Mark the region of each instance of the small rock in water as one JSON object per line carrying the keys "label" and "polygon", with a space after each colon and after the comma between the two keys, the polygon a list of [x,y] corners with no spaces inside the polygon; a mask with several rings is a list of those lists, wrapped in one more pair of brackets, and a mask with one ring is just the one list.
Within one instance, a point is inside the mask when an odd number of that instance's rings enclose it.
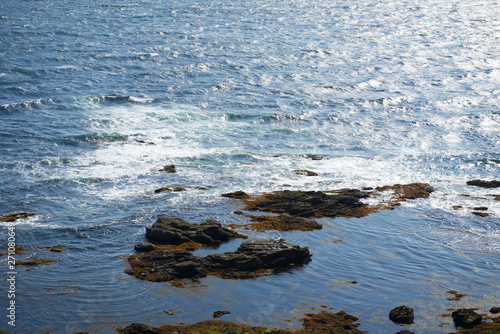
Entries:
{"label": "small rock in water", "polygon": [[228,311],[215,311],[213,315],[213,318],[218,318],[227,314],[229,314],[232,312]]}
{"label": "small rock in water", "polygon": [[500,307],[492,307],[489,312],[495,314],[500,313]]}
{"label": "small rock in water", "polygon": [[158,170],[160,171],[164,171],[168,173],[176,173],[176,169],[175,165],[166,165],[168,166],[164,166],[163,169]]}
{"label": "small rock in water", "polygon": [[389,315],[390,320],[396,323],[403,324],[412,324],[414,319],[414,315],[413,310],[412,308],[409,308],[404,305],[397,307],[392,310],[391,311]]}
{"label": "small rock in water", "polygon": [[318,174],[314,172],[307,170],[294,170],[294,173],[299,175],[310,176],[318,176]]}
{"label": "small rock in water", "polygon": [[479,325],[482,321],[482,316],[473,311],[475,310],[462,308],[457,310],[452,313],[452,317],[456,327],[459,327],[467,329],[473,328],[474,326]]}

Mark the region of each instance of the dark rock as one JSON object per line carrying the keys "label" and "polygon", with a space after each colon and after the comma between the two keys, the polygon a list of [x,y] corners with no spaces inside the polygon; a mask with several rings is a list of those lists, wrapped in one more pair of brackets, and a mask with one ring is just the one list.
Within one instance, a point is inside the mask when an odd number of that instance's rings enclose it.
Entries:
{"label": "dark rock", "polygon": [[152,146],[157,145],[153,142],[147,142],[143,140],[138,140],[135,142],[144,144],[149,145],[154,145]]}
{"label": "dark rock", "polygon": [[495,180],[489,181],[477,179],[474,180],[468,181],[467,180],[467,185],[469,185],[486,188],[496,188],[500,187],[500,180]]}
{"label": "dark rock", "polygon": [[139,252],[148,252],[154,250],[154,246],[152,243],[146,242],[139,242],[139,243],[135,245],[134,250],[135,250]]}
{"label": "dark rock", "polygon": [[261,211],[285,214],[293,216],[310,217],[335,217],[339,216],[348,217],[361,217],[367,214],[364,212],[368,205],[361,202],[360,198],[368,197],[369,195],[361,191],[342,190],[330,195],[324,192],[318,191],[292,191],[286,190],[273,193],[261,195],[244,201],[246,205],[246,210],[255,211]]}
{"label": "dark rock", "polygon": [[485,217],[489,217],[490,215],[490,214],[486,212],[472,211],[474,212],[470,212],[474,215],[485,218]]}
{"label": "dark rock", "polygon": [[235,252],[209,255],[205,257],[197,257],[186,251],[178,250],[157,250],[146,253],[130,256],[128,260],[131,266],[126,272],[138,278],[153,281],[173,281],[184,278],[198,279],[209,275],[213,275],[224,278],[250,278],[268,275],[274,270],[286,269],[304,264],[310,260],[311,256],[308,248],[288,244],[285,240],[275,240],[266,239],[262,240],[252,240],[243,242]]}
{"label": "dark rock", "polygon": [[394,322],[394,323],[403,324],[412,324],[414,319],[413,309],[409,308],[404,305],[397,307],[390,311],[389,316],[390,320]]}
{"label": "dark rock", "polygon": [[213,315],[213,318],[218,318],[231,313],[230,311],[215,311]]}
{"label": "dark rock", "polygon": [[493,307],[488,311],[491,313],[495,314],[500,313],[500,307]]}
{"label": "dark rock", "polygon": [[175,192],[181,192],[186,191],[188,190],[182,187],[177,187],[172,190]]}
{"label": "dark rock", "polygon": [[175,165],[168,165],[166,166],[165,166],[161,169],[158,171],[164,171],[168,173],[176,173],[176,169]]}
{"label": "dark rock", "polygon": [[399,331],[395,334],[415,334],[414,332],[407,330],[402,330],[400,331]]}
{"label": "dark rock", "polygon": [[473,328],[475,326],[481,324],[482,320],[482,316],[473,311],[475,310],[462,308],[452,313],[452,317],[456,327],[459,327],[467,329]]}
{"label": "dark rock", "polygon": [[9,222],[13,222],[18,219],[25,219],[31,216],[36,215],[35,213],[25,212],[21,212],[17,213],[13,213],[0,216],[0,222],[4,222],[2,221]]}
{"label": "dark rock", "polygon": [[294,173],[299,175],[308,176],[318,176],[318,174],[314,172],[307,170],[294,170]]}
{"label": "dark rock", "polygon": [[163,187],[161,188],[159,188],[154,191],[154,193],[170,192],[174,191],[173,190],[169,188]]}
{"label": "dark rock", "polygon": [[219,222],[210,219],[201,224],[192,224],[180,218],[160,218],[150,227],[146,227],[146,238],[165,244],[178,245],[187,242],[191,242],[193,241],[201,244],[210,245],[216,244],[233,239],[240,238],[246,239],[247,237],[222,226]]}
{"label": "dark rock", "polygon": [[249,196],[248,194],[240,190],[241,191],[230,192],[232,193],[227,193],[220,195],[223,197],[232,198],[241,199],[248,198]]}

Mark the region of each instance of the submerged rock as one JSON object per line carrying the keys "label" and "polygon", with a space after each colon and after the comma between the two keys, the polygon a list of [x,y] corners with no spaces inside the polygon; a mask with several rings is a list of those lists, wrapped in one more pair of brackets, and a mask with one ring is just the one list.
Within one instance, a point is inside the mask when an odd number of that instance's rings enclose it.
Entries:
{"label": "submerged rock", "polygon": [[462,308],[457,310],[452,313],[452,317],[456,327],[459,327],[467,329],[473,328],[475,326],[481,324],[482,320],[482,316],[473,311],[475,310]]}
{"label": "submerged rock", "polygon": [[194,333],[204,334],[213,333],[234,333],[257,334],[309,334],[313,333],[320,334],[362,334],[368,332],[359,330],[358,318],[341,311],[335,314],[329,312],[324,311],[314,314],[306,314],[304,318],[299,320],[303,323],[301,328],[294,331],[276,328],[269,328],[259,327],[218,320],[212,320],[204,321],[191,325],[166,325],[158,327],[153,327],[135,323],[117,331],[122,334],[172,334],[177,333],[181,334]]}
{"label": "submerged rock", "polygon": [[146,237],[151,240],[165,244],[177,245],[188,242],[195,242],[206,245],[212,245],[233,239],[240,238],[246,239],[246,236],[238,233],[222,226],[222,224],[214,220],[210,219],[201,224],[192,224],[180,218],[167,218],[161,217],[150,227],[146,227]]}
{"label": "submerged rock", "polygon": [[397,307],[390,311],[389,316],[390,320],[394,322],[394,323],[403,324],[412,324],[414,319],[414,316],[413,309],[408,307],[404,305]]}
{"label": "submerged rock", "polygon": [[173,281],[184,278],[198,279],[209,275],[213,275],[224,278],[251,278],[268,275],[274,271],[302,265],[310,260],[311,256],[308,248],[289,244],[283,240],[262,239],[264,240],[251,240],[243,242],[235,252],[209,255],[205,257],[197,257],[186,251],[178,250],[155,250],[147,253],[130,256],[128,260],[131,266],[125,272],[138,278],[153,281]]}
{"label": "submerged rock", "polygon": [[250,215],[252,223],[243,225],[234,224],[228,225],[232,228],[241,228],[252,229],[261,232],[270,230],[285,231],[294,231],[296,230],[309,231],[322,229],[322,225],[315,221],[310,220],[300,217],[296,217],[288,215],[272,216],[254,216]]}

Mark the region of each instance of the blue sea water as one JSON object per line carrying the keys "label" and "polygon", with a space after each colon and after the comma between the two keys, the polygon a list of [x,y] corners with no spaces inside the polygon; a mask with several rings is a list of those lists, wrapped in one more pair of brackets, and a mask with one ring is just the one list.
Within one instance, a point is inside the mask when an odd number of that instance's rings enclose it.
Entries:
{"label": "blue sea water", "polygon": [[[298,328],[304,314],[325,309],[321,305],[358,316],[362,329],[375,333],[394,333],[403,328],[420,333],[449,333],[455,329],[448,310],[471,306],[486,314],[491,306],[500,306],[500,202],[494,198],[500,191],[465,185],[470,179],[500,179],[500,3],[490,0],[360,1],[230,0],[169,1],[79,0],[1,0],[0,7],[0,214],[23,211],[35,212],[37,216],[15,221],[16,243],[27,250],[17,260],[35,257],[53,260],[48,266],[16,266],[16,327],[7,324],[7,284],[2,285],[0,328],[13,333],[116,333],[115,328],[139,322],[155,326],[170,323],[191,323],[211,319],[215,310],[230,310],[223,319],[260,326]],[[145,240],[145,229],[160,215],[183,218],[196,224],[214,218],[223,224],[246,223],[249,218],[231,213],[241,206],[220,194],[240,190],[251,194],[280,190],[325,190],[382,186],[427,181],[437,190],[429,198],[409,201],[396,208],[361,218],[322,219],[323,230],[311,232],[242,232],[253,238],[279,238],[311,248],[312,261],[304,267],[265,278],[244,281],[209,278],[183,289],[137,279],[124,273],[135,243]],[[389,310],[402,304],[415,308],[415,324],[402,328],[388,320]],[[1,253],[7,253],[8,223],[1,223]],[[154,194],[159,187],[185,187],[185,192]],[[312,178],[294,174],[295,169],[307,169],[320,174]],[[468,295],[457,301],[448,300],[450,289]],[[240,240],[221,245],[220,252],[237,249]],[[157,170],[172,163],[178,168],[175,174],[162,173]],[[473,215],[474,207],[487,207],[488,218]],[[0,257],[2,277],[7,278],[7,256]],[[54,245],[67,249],[59,254],[47,250]]]}

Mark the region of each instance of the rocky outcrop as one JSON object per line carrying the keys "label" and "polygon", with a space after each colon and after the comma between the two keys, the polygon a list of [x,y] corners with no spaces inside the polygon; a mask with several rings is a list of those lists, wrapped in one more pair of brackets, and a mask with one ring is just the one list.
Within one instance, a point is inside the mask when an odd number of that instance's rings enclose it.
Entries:
{"label": "rocky outcrop", "polygon": [[500,187],[500,180],[496,180],[488,181],[479,179],[475,179],[475,180],[466,181],[467,185],[470,185],[485,188],[496,188]]}
{"label": "rocky outcrop", "polygon": [[[392,186],[379,187],[375,189],[371,188],[360,189],[345,189],[329,191],[292,191],[288,190],[269,193],[265,193],[254,196],[249,195],[234,197],[232,198],[240,198],[245,206],[244,210],[270,212],[292,216],[321,218],[326,217],[334,218],[339,217],[363,217],[371,213],[386,209],[392,209],[402,202],[413,199],[429,197],[435,189],[426,183],[413,183],[404,185],[397,184]],[[361,200],[363,199],[380,197],[384,193],[384,199],[379,204],[369,205]],[[385,193],[390,191],[391,193],[388,197]]]}
{"label": "rocky outcrop", "polygon": [[404,305],[397,307],[390,311],[389,316],[390,320],[398,324],[412,324],[414,320],[414,316],[413,309],[408,307]]}
{"label": "rocky outcrop", "polygon": [[242,201],[246,204],[246,210],[253,211],[262,211],[304,217],[314,217],[318,218],[323,217],[361,217],[366,215],[367,205],[361,202],[360,199],[368,197],[370,195],[362,191],[349,189],[339,191],[334,194],[329,194],[319,191],[291,191],[287,190],[264,194],[250,198]]}
{"label": "rocky outcrop", "polygon": [[473,311],[475,310],[462,308],[457,310],[452,313],[452,317],[456,327],[459,328],[469,329],[482,323],[482,316]]}
{"label": "rocky outcrop", "polygon": [[227,228],[223,227],[221,223],[210,219],[201,224],[192,224],[180,218],[169,218],[161,217],[150,227],[146,227],[146,237],[153,241],[164,244],[177,245],[188,242],[194,242],[206,245],[213,245],[233,239],[240,238],[246,239],[247,237]]}
{"label": "rocky outcrop", "polygon": [[213,275],[224,278],[251,278],[268,275],[277,270],[299,266],[309,261],[311,257],[308,248],[289,244],[283,240],[262,239],[264,240],[251,240],[243,242],[235,252],[209,255],[205,257],[197,257],[186,251],[178,250],[156,250],[146,253],[129,256],[131,268],[124,271],[141,279],[153,281],[174,281],[185,278],[198,279],[209,275]]}

